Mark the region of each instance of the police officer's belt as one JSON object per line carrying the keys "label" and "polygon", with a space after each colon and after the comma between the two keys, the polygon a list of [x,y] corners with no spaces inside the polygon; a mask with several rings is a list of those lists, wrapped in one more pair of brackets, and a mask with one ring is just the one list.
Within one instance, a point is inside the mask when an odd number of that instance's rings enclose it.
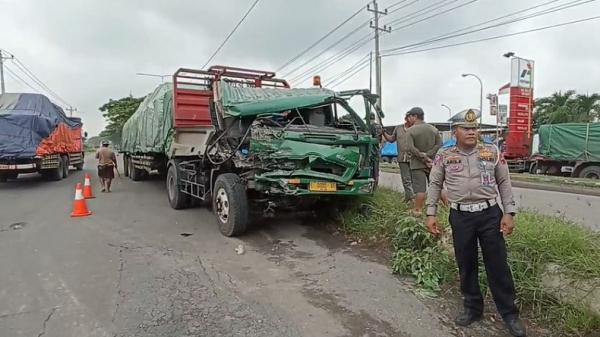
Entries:
{"label": "police officer's belt", "polygon": [[495,199],[491,199],[486,201],[477,203],[453,203],[455,202],[450,203],[450,207],[453,209],[465,212],[477,212],[482,211],[497,204],[497,202]]}

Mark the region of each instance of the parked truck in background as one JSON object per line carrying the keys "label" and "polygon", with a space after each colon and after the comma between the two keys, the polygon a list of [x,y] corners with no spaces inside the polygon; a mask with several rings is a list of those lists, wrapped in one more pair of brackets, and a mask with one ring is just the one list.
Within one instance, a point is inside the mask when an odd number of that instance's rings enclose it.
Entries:
{"label": "parked truck in background", "polygon": [[534,155],[529,159],[529,171],[533,173],[551,175],[559,175],[583,178],[600,179],[600,123],[567,123],[561,124],[541,125],[538,130],[539,142],[539,147]]}
{"label": "parked truck in background", "polygon": [[[369,116],[378,97],[367,90],[357,90],[338,93],[322,88],[291,89],[286,81],[278,78],[271,72],[219,66],[214,66],[206,70],[180,69],[173,75],[173,83],[162,84],[145,99],[123,128],[121,146],[124,157],[125,174],[133,180],[140,180],[153,172],[165,176],[168,201],[173,209],[188,208],[197,201],[210,201],[222,234],[228,236],[241,235],[246,229],[252,212],[271,216],[276,210],[292,207],[311,207],[318,203],[327,205],[337,199],[372,194],[376,186],[377,164],[379,159],[378,140],[369,133]],[[348,100],[361,96],[367,116],[359,116],[349,105]],[[339,119],[347,113],[351,118]]]}
{"label": "parked truck in background", "polygon": [[78,170],[83,169],[84,159],[82,128],[81,119],[67,117],[62,109],[53,103],[45,95],[26,93],[6,93],[0,95],[0,182],[5,182],[9,179],[17,179],[18,175],[24,173],[39,173],[48,180],[60,180],[68,176],[70,166],[74,166]]}

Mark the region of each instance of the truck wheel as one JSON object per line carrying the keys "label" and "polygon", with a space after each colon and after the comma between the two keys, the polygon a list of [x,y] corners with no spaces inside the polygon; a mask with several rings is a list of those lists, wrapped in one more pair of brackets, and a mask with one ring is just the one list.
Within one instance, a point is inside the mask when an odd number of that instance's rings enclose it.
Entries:
{"label": "truck wheel", "polygon": [[125,177],[129,177],[129,160],[127,155],[123,156],[123,167],[124,175]]}
{"label": "truck wheel", "polygon": [[129,159],[128,161],[129,167],[129,176],[131,180],[135,181],[139,181],[143,179],[145,171],[135,168],[133,160]]}
{"label": "truck wheel", "polygon": [[79,171],[83,170],[84,162],[84,152],[82,152],[81,155],[81,162],[73,166],[75,167],[77,171]]}
{"label": "truck wheel", "polygon": [[62,180],[64,172],[64,162],[61,157],[58,163],[58,167],[53,169],[46,170],[42,172],[43,177],[47,180],[54,181],[58,181]]}
{"label": "truck wheel", "polygon": [[537,169],[538,171],[537,164],[534,162],[533,164],[532,162],[529,168],[529,173],[533,175],[533,174],[537,174]]}
{"label": "truck wheel", "polygon": [[61,159],[63,163],[63,170],[62,177],[63,179],[68,177],[69,173],[69,160],[67,156],[62,156]]}
{"label": "truck wheel", "polygon": [[166,179],[167,189],[170,206],[174,209],[183,209],[189,207],[190,203],[190,196],[184,193],[180,189],[180,176],[178,168],[176,163],[169,166]]}
{"label": "truck wheel", "polygon": [[229,237],[243,234],[247,228],[249,211],[248,210],[248,201],[245,187],[237,174],[227,173],[219,176],[216,180],[213,190],[213,210],[215,213],[220,230],[222,234]]}
{"label": "truck wheel", "polygon": [[581,178],[596,179],[600,179],[600,166],[588,166],[584,168],[583,168],[579,174],[580,179]]}

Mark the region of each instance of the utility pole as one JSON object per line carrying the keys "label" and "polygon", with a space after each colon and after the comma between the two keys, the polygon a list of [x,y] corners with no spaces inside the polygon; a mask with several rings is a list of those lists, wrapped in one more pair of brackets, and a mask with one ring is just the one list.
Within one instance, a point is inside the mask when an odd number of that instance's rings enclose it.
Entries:
{"label": "utility pole", "polygon": [[7,59],[13,59],[14,57],[15,56],[11,55],[8,57],[3,56],[2,51],[0,48],[0,94],[4,94],[5,92],[5,88],[4,69],[4,60]]}
{"label": "utility pole", "polygon": [[77,108],[73,108],[72,106],[68,106],[70,107],[64,109],[67,111],[69,111],[70,115],[70,117],[73,117],[73,112],[77,112],[78,111]]}
{"label": "utility pole", "polygon": [[373,63],[372,50],[369,54],[369,91],[372,92],[372,83]]}
{"label": "utility pole", "polygon": [[380,31],[390,33],[392,28],[385,25],[379,28],[379,15],[387,15],[388,11],[386,8],[384,11],[379,11],[377,0],[373,0],[372,4],[373,8],[371,10],[371,4],[367,4],[367,11],[372,12],[374,16],[374,20],[370,22],[370,27],[374,29],[375,51],[375,74],[376,78],[375,82],[376,88],[376,92],[379,97],[379,107],[382,108],[382,91],[381,70],[381,66],[380,45],[379,41]]}

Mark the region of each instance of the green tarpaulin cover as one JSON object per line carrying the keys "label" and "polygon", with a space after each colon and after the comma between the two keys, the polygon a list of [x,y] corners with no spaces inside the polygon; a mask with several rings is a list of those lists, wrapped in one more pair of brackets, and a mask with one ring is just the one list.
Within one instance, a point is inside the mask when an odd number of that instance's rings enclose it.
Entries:
{"label": "green tarpaulin cover", "polygon": [[234,116],[250,116],[265,113],[277,112],[297,108],[307,107],[323,103],[336,96],[335,92],[327,89],[319,88],[299,88],[295,89],[279,88],[261,88],[239,87],[234,86],[221,80],[219,88],[220,101],[227,114]]}
{"label": "green tarpaulin cover", "polygon": [[600,161],[600,123],[566,123],[564,124],[541,125],[538,132],[540,141],[539,150],[540,154],[551,158],[555,160],[573,160]]}
{"label": "green tarpaulin cover", "polygon": [[172,91],[173,87],[171,83],[163,83],[145,98],[136,111],[128,120],[123,127],[121,145],[121,150],[125,152],[134,153],[165,153],[169,148],[172,138]]}

